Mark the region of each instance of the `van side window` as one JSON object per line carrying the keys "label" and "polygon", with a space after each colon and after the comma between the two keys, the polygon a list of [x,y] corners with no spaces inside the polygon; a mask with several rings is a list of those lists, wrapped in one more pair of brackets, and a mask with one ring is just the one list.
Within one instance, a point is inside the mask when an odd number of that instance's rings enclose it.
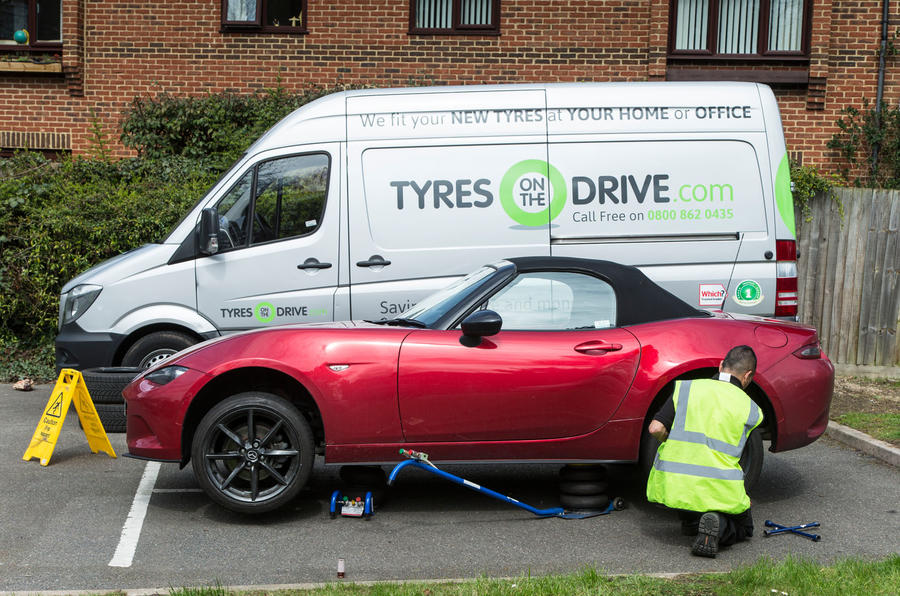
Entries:
{"label": "van side window", "polygon": [[219,219],[219,251],[226,251],[245,246],[249,236],[249,217],[251,202],[251,193],[253,177],[253,170],[246,173],[226,194],[218,203],[217,208]]}
{"label": "van side window", "polygon": [[495,311],[503,318],[503,330],[562,330],[610,328],[616,326],[616,299],[613,289],[607,282],[589,275],[567,272],[534,272],[520,275],[491,298],[485,307]]}
{"label": "van side window", "polygon": [[258,165],[255,210],[251,243],[256,244],[275,240],[312,234],[320,225],[325,206],[329,174],[329,157],[324,154],[312,154],[275,159]]}

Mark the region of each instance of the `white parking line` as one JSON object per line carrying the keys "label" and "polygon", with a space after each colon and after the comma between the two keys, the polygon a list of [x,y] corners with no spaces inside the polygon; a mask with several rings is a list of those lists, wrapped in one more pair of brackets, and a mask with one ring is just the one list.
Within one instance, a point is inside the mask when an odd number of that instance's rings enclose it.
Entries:
{"label": "white parking line", "polygon": [[161,463],[152,461],[147,463],[132,504],[131,509],[124,524],[117,548],[108,566],[119,567],[131,567],[151,495],[153,491]]}

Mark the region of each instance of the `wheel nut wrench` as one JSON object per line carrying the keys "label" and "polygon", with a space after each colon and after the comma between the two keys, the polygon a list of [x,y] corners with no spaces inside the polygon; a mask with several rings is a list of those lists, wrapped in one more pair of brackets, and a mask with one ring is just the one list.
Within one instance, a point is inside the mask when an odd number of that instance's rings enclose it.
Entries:
{"label": "wheel nut wrench", "polygon": [[811,534],[799,531],[805,529],[820,526],[819,522],[812,522],[800,525],[792,526],[785,526],[766,520],[764,526],[776,529],[770,530],[764,530],[763,535],[768,537],[775,534],[784,533],[792,533],[797,534],[817,542],[821,539],[821,536],[816,534]]}

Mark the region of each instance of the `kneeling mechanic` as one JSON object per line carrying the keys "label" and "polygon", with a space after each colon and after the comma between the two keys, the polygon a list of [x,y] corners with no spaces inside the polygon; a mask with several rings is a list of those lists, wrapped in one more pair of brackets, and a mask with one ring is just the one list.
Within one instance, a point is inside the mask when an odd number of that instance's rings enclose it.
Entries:
{"label": "kneeling mechanic", "polygon": [[720,365],[718,378],[676,382],[672,396],[650,423],[648,431],[661,442],[647,484],[647,500],[678,510],[683,533],[696,536],[690,552],[696,555],[715,558],[720,546],[728,546],[753,536],[753,526],[749,499],[744,487],[743,472],[738,462],[750,434],[762,421],[762,410],[744,393],[755,372],[757,360],[752,348],[742,345],[731,349]]}

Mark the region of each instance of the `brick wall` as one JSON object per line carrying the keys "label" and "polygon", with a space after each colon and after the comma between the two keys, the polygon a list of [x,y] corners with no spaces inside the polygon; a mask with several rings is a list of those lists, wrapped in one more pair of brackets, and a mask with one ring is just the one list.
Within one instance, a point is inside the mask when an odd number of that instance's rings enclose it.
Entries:
{"label": "brick wall", "polygon": [[[114,138],[124,109],[135,95],[196,94],[226,90],[250,92],[279,84],[295,90],[309,83],[363,83],[381,86],[405,85],[410,83],[463,84],[544,81],[624,81],[663,80],[674,70],[692,66],[666,64],[668,0],[633,0],[569,1],[503,0],[500,36],[409,36],[409,0],[388,0],[378,3],[360,0],[308,0],[307,35],[220,33],[220,0],[122,2],[106,0],[64,0],[62,73],[33,75],[0,72],[0,133],[67,133],[74,153],[89,151],[91,111]],[[808,84],[773,85],[781,106],[789,151],[802,153],[804,163],[833,168],[833,156],[826,147],[842,107],[875,99],[881,10],[881,1],[816,0],[813,9],[812,44]],[[897,102],[900,56],[888,59],[885,99]],[[779,70],[778,64],[748,64],[742,68]],[[127,155],[125,148],[117,147],[118,155]],[[806,64],[792,67],[806,72]]]}

